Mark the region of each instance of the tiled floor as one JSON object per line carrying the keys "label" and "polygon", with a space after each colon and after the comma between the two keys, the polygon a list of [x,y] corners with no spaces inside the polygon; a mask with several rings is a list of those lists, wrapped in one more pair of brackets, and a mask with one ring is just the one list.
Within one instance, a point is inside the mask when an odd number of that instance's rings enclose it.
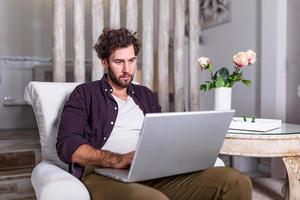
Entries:
{"label": "tiled floor", "polygon": [[[33,191],[30,184],[30,169],[24,169],[7,172],[0,169],[0,199],[13,200],[22,199],[29,200],[33,200],[35,199],[32,193]],[[0,154],[6,152],[12,152],[35,151],[37,163],[41,158],[39,139],[37,130],[10,130],[8,131],[0,131]],[[283,190],[285,180],[281,179],[259,178],[253,178],[252,180],[254,185],[253,194],[253,200],[284,200]],[[25,190],[19,192],[13,188],[16,188],[15,185],[20,183]],[[12,192],[9,194],[7,193]]]}

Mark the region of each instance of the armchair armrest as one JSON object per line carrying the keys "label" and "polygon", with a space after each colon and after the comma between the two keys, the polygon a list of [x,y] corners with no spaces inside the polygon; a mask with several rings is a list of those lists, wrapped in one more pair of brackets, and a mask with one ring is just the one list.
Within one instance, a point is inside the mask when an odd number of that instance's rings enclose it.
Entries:
{"label": "armchair armrest", "polygon": [[90,200],[90,197],[88,191],[82,182],[75,177],[70,174],[62,169],[46,161],[43,161],[37,165],[33,170],[31,177],[31,182],[35,191],[36,196],[38,200],[64,200],[68,199],[77,200]]}

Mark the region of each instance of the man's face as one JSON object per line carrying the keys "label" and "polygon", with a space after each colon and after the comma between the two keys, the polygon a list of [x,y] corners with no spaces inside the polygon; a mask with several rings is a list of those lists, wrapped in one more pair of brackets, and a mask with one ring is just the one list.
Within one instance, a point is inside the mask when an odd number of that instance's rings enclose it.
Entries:
{"label": "man's face", "polygon": [[110,56],[108,60],[109,61],[104,62],[108,69],[109,80],[118,87],[125,88],[129,86],[133,79],[136,68],[137,58],[135,55],[133,45],[128,46],[128,47],[115,50]]}

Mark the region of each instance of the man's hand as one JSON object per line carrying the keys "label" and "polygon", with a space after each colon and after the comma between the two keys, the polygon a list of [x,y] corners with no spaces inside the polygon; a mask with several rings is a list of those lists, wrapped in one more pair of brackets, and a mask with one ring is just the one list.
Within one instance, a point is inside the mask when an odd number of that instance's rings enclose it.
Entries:
{"label": "man's hand", "polygon": [[103,151],[102,149],[101,153],[103,156],[103,158],[101,160],[101,166],[103,167],[114,168],[119,169],[128,168],[132,162],[134,154],[134,152],[135,151],[124,154],[119,154],[107,151]]}
{"label": "man's hand", "polygon": [[73,154],[71,159],[73,163],[77,163],[84,166],[89,165],[94,165],[103,167],[120,169],[129,167],[132,162],[133,158],[135,152],[134,151],[124,154],[119,154],[104,150],[98,150],[89,145],[85,144],[79,147]]}

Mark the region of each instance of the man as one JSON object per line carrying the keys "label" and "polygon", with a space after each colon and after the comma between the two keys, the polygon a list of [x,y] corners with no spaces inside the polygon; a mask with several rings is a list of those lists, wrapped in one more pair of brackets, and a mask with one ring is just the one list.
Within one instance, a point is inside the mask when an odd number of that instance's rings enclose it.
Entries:
{"label": "man", "polygon": [[62,113],[57,141],[57,151],[61,160],[69,164],[71,173],[82,181],[88,189],[93,200],[112,199],[132,200],[143,199],[163,200],[168,199],[228,199],[232,200],[236,199],[251,200],[251,180],[234,169],[224,167],[212,168],[199,172],[175,176],[137,183],[123,183],[94,173],[93,168],[97,166],[121,169],[127,167],[131,164],[141,129],[145,113],[160,112],[160,107],[151,90],[143,86],[132,84],[137,64],[137,57],[140,46],[139,41],[126,29],[122,28],[117,30],[104,29],[94,47],[98,55],[108,72],[101,80],[82,84],[75,88],[65,105]]}

